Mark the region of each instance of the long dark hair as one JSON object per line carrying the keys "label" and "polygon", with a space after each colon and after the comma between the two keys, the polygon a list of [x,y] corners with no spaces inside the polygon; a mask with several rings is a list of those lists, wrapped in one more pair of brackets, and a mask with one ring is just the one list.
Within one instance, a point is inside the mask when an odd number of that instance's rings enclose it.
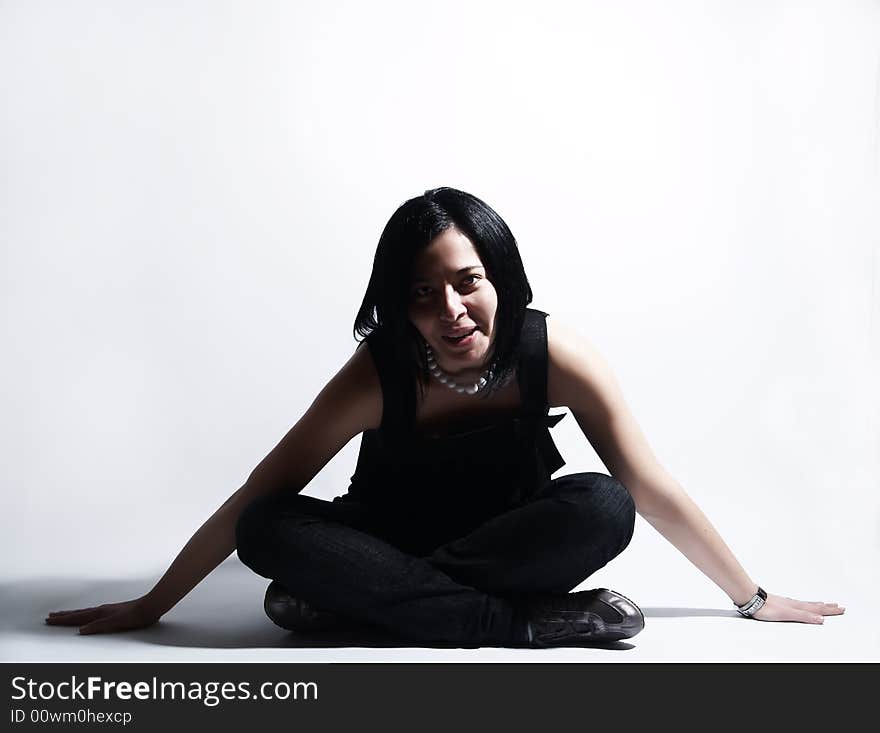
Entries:
{"label": "long dark hair", "polygon": [[354,324],[354,334],[364,339],[375,332],[383,337],[402,374],[409,375],[421,389],[428,378],[426,355],[423,339],[408,318],[410,279],[415,258],[436,237],[452,226],[466,235],[473,244],[498,295],[493,347],[486,387],[480,393],[484,398],[501,388],[515,369],[519,355],[519,342],[527,305],[532,301],[532,292],[526,276],[515,239],[505,222],[490,206],[471,194],[450,187],[442,187],[430,190],[403,203],[389,219],[378,242],[369,283]]}

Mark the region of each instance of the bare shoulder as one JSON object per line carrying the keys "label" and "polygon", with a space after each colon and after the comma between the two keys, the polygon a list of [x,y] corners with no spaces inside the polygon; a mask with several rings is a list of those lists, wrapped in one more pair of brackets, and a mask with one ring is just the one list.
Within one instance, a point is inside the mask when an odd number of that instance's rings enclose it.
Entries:
{"label": "bare shoulder", "polygon": [[548,400],[551,407],[568,407],[573,410],[594,408],[599,397],[606,399],[617,392],[616,380],[609,366],[595,345],[577,329],[549,315],[546,319],[548,348]]}
{"label": "bare shoulder", "polygon": [[366,430],[378,428],[381,422],[383,403],[381,385],[375,365],[366,342],[362,342],[348,360],[327,384],[315,400],[313,407],[318,413],[330,418],[345,414],[350,422],[348,429],[353,434]]}

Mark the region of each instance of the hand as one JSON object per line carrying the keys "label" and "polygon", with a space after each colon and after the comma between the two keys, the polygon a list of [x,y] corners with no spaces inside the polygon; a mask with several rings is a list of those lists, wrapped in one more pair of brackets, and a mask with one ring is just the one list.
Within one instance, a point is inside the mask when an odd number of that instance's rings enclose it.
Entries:
{"label": "hand", "polygon": [[835,603],[813,602],[800,601],[792,598],[778,596],[768,593],[766,601],[760,610],[751,617],[755,619],[765,621],[790,621],[803,623],[820,624],[824,623],[824,617],[831,615],[842,615],[846,609]]}
{"label": "hand", "polygon": [[79,626],[79,634],[108,633],[148,627],[158,622],[161,615],[150,610],[141,598],[134,600],[117,603],[106,604],[96,607],[65,611],[51,612],[45,620],[47,625]]}

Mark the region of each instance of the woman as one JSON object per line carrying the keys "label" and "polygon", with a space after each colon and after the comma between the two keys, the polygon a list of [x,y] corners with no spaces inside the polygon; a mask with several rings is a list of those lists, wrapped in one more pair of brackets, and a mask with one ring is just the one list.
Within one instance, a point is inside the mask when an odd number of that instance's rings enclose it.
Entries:
{"label": "woman", "polygon": [[[512,646],[578,646],[632,637],[644,627],[644,617],[635,603],[612,589],[568,592],[623,551],[631,539],[636,510],[728,595],[742,615],[759,620],[816,623],[845,611],[838,604],[800,601],[764,592],[746,573],[701,511],[658,463],[626,405],[610,369],[588,342],[543,312],[528,308],[532,295],[513,236],[501,218],[476,196],[444,187],[407,201],[391,217],[380,239],[368,288],[354,326],[364,340],[291,430],[254,470],[248,479],[194,535],[150,593],[130,601],[50,614],[46,623],[78,626],[85,634],[151,626],[236,548],[242,562],[271,581],[263,606],[273,622],[300,631],[365,622],[416,642]],[[550,476],[564,464],[548,431],[564,415],[548,416],[549,407],[567,407],[610,472]],[[362,446],[348,493],[329,502],[298,494],[331,458],[359,432]]]}

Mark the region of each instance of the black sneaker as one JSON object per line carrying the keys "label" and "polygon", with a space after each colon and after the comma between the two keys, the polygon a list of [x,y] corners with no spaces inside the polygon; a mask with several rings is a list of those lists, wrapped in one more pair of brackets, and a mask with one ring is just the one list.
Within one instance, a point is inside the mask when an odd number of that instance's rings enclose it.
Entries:
{"label": "black sneaker", "polygon": [[294,597],[277,581],[272,581],[266,592],[264,602],[264,609],[268,617],[277,625],[287,630],[302,632],[328,631],[342,628],[345,624],[340,617],[330,612],[315,608],[304,601]]}
{"label": "black sneaker", "polygon": [[586,646],[611,642],[636,636],[644,627],[644,616],[636,604],[621,594],[604,588],[565,594],[541,594],[528,599],[522,608],[526,621],[527,644],[531,647]]}

